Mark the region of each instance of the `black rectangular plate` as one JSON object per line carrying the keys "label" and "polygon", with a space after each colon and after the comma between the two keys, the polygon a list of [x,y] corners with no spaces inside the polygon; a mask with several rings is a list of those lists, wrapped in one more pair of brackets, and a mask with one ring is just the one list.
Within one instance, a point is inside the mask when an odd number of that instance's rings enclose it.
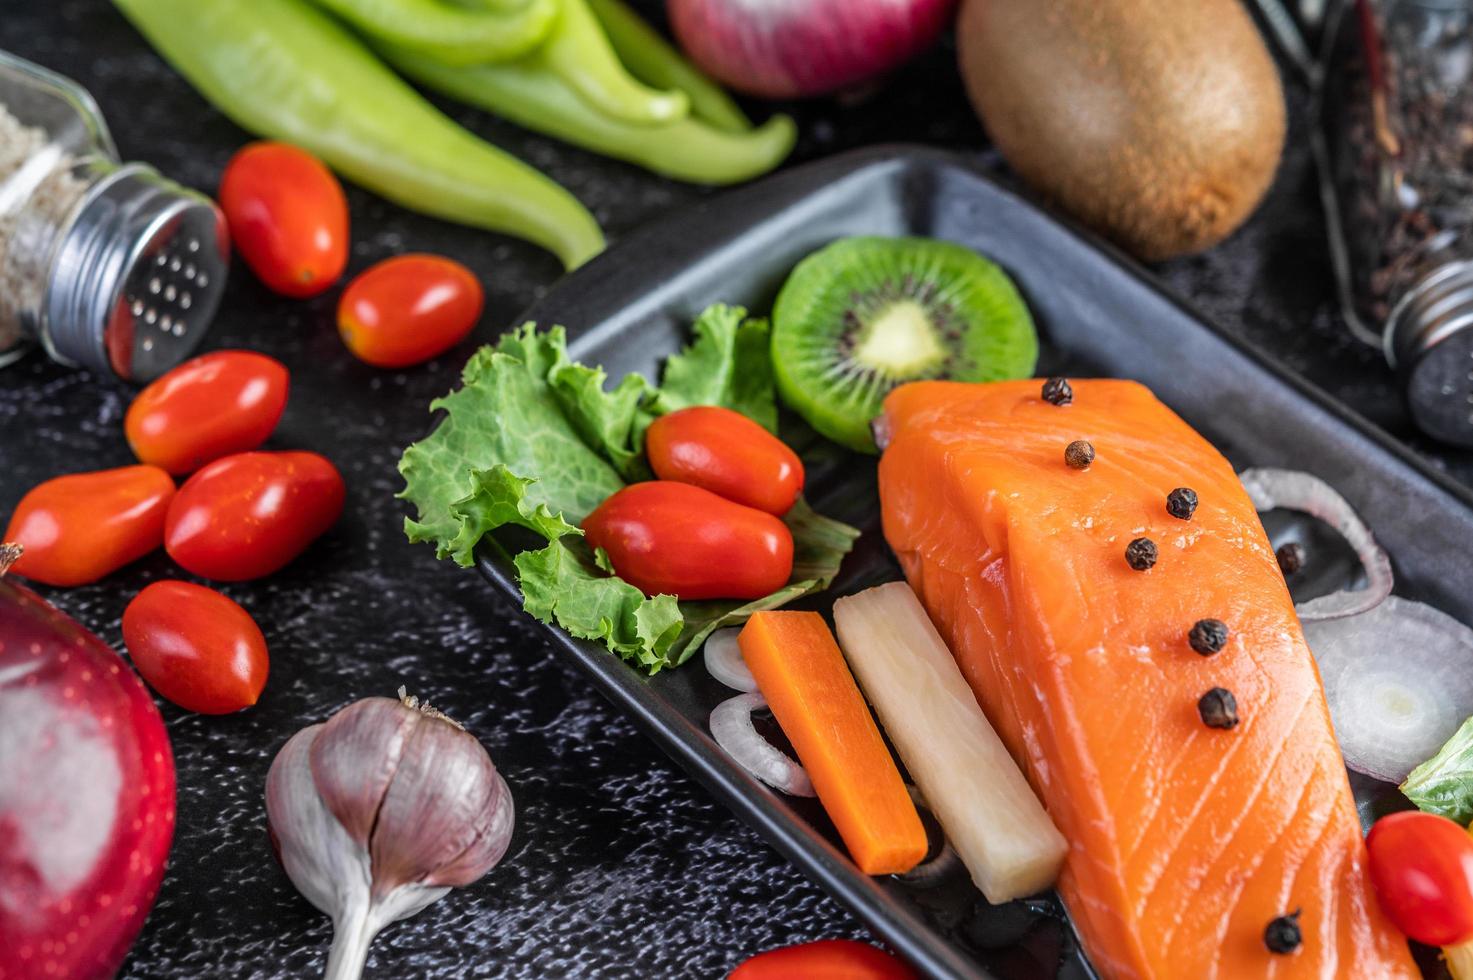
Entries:
{"label": "black rectangular plate", "polygon": [[[921,148],[883,147],[812,164],[681,212],[643,230],[565,279],[526,315],[541,324],[568,326],[575,359],[604,366],[613,378],[634,370],[654,379],[661,361],[687,342],[691,319],[711,302],[737,303],[764,315],[788,271],[802,257],[837,237],[853,235],[920,235],[954,240],[993,258],[1012,275],[1033,311],[1044,346],[1038,372],[1123,377],[1143,381],[1237,464],[1303,468],[1331,482],[1354,504],[1396,561],[1399,593],[1432,602],[1466,622],[1473,618],[1473,594],[1459,588],[1473,547],[1473,497],[1368,424],[1210,325],[1128,259],[991,183],[953,155]],[[773,793],[736,766],[708,736],[710,709],[732,693],[715,683],[696,660],[650,679],[601,648],[548,628],[550,637],[609,699],[625,711],[677,762],[927,975],[948,978],[1043,978],[1091,976],[1047,900],[992,909],[960,874],[925,887],[862,875],[848,860],[818,806]],[[879,533],[873,459],[845,453],[791,424],[783,435],[795,441],[808,467],[808,496],[818,510],[862,527],[864,534],[831,591],[806,605],[827,612],[833,598],[899,575]],[[478,566],[497,586],[519,598],[513,571],[502,549],[489,545],[480,552]],[[1362,803],[1384,791],[1380,784],[1357,784]]]}

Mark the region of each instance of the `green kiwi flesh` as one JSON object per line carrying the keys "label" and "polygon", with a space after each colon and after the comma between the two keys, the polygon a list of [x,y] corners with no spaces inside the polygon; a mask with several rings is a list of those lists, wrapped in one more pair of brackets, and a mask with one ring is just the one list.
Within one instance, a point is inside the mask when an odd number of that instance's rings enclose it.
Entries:
{"label": "green kiwi flesh", "polygon": [[772,357],[778,391],[783,401],[821,434],[858,452],[877,452],[869,426],[891,389],[908,381],[938,379],[984,382],[1032,376],[1039,344],[1029,311],[1011,280],[997,265],[959,244],[923,238],[852,237],[839,240],[803,259],[793,270],[777,297],[773,312]]}

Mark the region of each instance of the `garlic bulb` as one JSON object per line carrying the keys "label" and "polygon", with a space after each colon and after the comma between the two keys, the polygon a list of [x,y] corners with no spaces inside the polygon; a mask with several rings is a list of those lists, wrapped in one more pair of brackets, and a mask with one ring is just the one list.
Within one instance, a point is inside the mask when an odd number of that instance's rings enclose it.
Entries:
{"label": "garlic bulb", "polygon": [[359,978],[372,940],[384,926],[417,913],[455,887],[471,884],[495,866],[507,849],[515,822],[511,794],[482,745],[453,720],[400,691],[400,700],[373,697],[348,705],[327,721],[301,730],[279,751],[266,780],[266,806],[272,842],[289,877],[307,900],[334,920],[334,939],[326,970],[327,980]]}

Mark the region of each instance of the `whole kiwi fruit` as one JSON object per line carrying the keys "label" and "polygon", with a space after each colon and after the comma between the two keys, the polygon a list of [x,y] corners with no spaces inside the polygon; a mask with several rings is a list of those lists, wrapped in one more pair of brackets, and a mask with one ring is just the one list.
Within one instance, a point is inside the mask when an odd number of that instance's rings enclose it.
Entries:
{"label": "whole kiwi fruit", "polygon": [[1250,17],[1237,0],[964,0],[957,27],[960,68],[971,100],[985,128],[1012,167],[1039,192],[1144,260],[1157,260],[1200,251],[1220,242],[1248,217],[1271,183],[1285,139],[1285,99],[1275,65]]}

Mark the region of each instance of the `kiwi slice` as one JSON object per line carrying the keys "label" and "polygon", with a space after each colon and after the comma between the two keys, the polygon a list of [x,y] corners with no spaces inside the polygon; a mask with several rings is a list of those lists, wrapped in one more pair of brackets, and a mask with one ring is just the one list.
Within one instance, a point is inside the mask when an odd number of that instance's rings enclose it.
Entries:
{"label": "kiwi slice", "polygon": [[839,240],[805,258],[793,270],[777,297],[773,312],[772,356],[778,391],[784,402],[827,438],[860,452],[877,452],[869,424],[880,411],[884,397],[900,383],[926,379],[991,381],[1031,376],[1039,347],[1032,319],[1013,282],[996,264],[958,244],[925,238],[852,237]]}

